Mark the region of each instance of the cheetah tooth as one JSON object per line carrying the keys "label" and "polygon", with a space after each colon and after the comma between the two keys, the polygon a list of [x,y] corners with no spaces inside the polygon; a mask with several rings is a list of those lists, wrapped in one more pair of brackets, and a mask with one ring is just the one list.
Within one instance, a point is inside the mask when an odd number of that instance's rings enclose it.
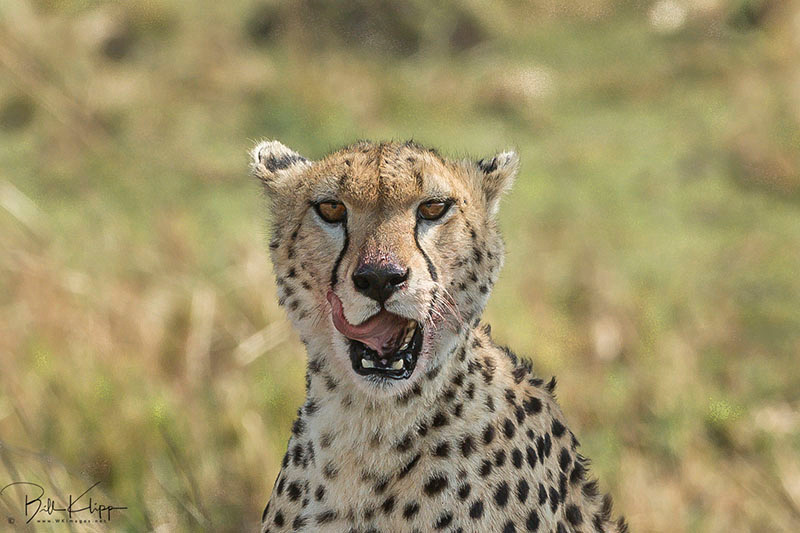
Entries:
{"label": "cheetah tooth", "polygon": [[[415,328],[410,326],[407,330],[401,346],[400,350],[405,350],[408,346],[415,332]],[[412,323],[416,324],[413,320]]]}
{"label": "cheetah tooth", "polygon": [[399,359],[393,363],[392,366],[393,369],[398,370],[402,369],[404,367],[404,363],[403,359]]}
{"label": "cheetah tooth", "polygon": [[366,369],[369,368],[375,368],[375,367],[374,363],[364,358],[362,358],[361,363],[362,367]]}

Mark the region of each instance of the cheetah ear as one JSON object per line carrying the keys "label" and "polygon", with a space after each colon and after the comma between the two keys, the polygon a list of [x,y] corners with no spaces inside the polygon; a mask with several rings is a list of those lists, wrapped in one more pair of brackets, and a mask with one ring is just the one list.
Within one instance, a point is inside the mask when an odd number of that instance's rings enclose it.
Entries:
{"label": "cheetah ear", "polygon": [[310,162],[305,158],[277,141],[261,141],[251,152],[251,162],[250,166],[252,175],[261,181],[267,193],[271,196],[283,190],[286,186],[297,173],[309,166]]}
{"label": "cheetah ear", "polygon": [[491,158],[483,159],[479,160],[476,165],[481,174],[481,187],[484,194],[489,211],[492,216],[496,215],[499,207],[499,202],[504,193],[510,190],[512,186],[519,169],[519,158],[516,152],[512,151],[505,151]]}

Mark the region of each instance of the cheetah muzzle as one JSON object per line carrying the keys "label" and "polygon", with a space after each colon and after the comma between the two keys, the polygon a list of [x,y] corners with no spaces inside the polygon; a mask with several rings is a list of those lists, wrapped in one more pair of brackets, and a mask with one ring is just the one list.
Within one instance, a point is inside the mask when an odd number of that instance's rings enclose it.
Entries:
{"label": "cheetah muzzle", "polygon": [[510,151],[480,161],[450,160],[416,144],[359,142],[313,162],[275,141],[260,143],[252,153],[252,170],[263,186],[272,213],[270,247],[278,299],[307,350],[306,397],[291,428],[292,433],[261,523],[261,532],[370,533],[523,533],[623,533],[625,522],[611,520],[611,499],[600,495],[597,482],[588,476],[588,463],[555,398],[555,377],[548,382],[536,375],[531,363],[496,343],[481,316],[503,265],[504,247],[497,222],[499,202],[515,178],[520,160]]}
{"label": "cheetah muzzle", "polygon": [[329,291],[327,297],[332,309],[333,323],[337,330],[348,339],[350,358],[353,370],[359,375],[398,380],[407,379],[412,375],[423,343],[422,327],[415,320],[402,317],[383,309],[357,326],[351,325],[343,314],[341,302],[333,291]]}

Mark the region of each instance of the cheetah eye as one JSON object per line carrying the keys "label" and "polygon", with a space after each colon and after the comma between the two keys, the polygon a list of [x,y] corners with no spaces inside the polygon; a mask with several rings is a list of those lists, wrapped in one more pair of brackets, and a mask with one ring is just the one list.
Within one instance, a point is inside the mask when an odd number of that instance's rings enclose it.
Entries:
{"label": "cheetah eye", "polygon": [[347,212],[346,206],[342,203],[337,201],[325,201],[315,204],[315,208],[320,217],[325,221],[329,223],[339,223],[345,220]]}
{"label": "cheetah eye", "polygon": [[436,220],[441,218],[446,213],[453,203],[452,200],[437,200],[430,200],[423,203],[418,207],[418,216],[423,219],[428,220]]}

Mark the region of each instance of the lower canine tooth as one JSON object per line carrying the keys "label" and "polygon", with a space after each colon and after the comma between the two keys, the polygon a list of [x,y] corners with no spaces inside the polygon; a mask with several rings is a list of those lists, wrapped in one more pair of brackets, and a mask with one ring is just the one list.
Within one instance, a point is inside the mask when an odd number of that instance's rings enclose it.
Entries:
{"label": "lower canine tooth", "polygon": [[398,370],[402,369],[404,365],[404,361],[401,359],[399,359],[393,363],[392,366],[393,369]]}
{"label": "lower canine tooth", "polygon": [[362,359],[361,362],[362,367],[365,368],[374,368],[375,366],[372,362],[366,359]]}

